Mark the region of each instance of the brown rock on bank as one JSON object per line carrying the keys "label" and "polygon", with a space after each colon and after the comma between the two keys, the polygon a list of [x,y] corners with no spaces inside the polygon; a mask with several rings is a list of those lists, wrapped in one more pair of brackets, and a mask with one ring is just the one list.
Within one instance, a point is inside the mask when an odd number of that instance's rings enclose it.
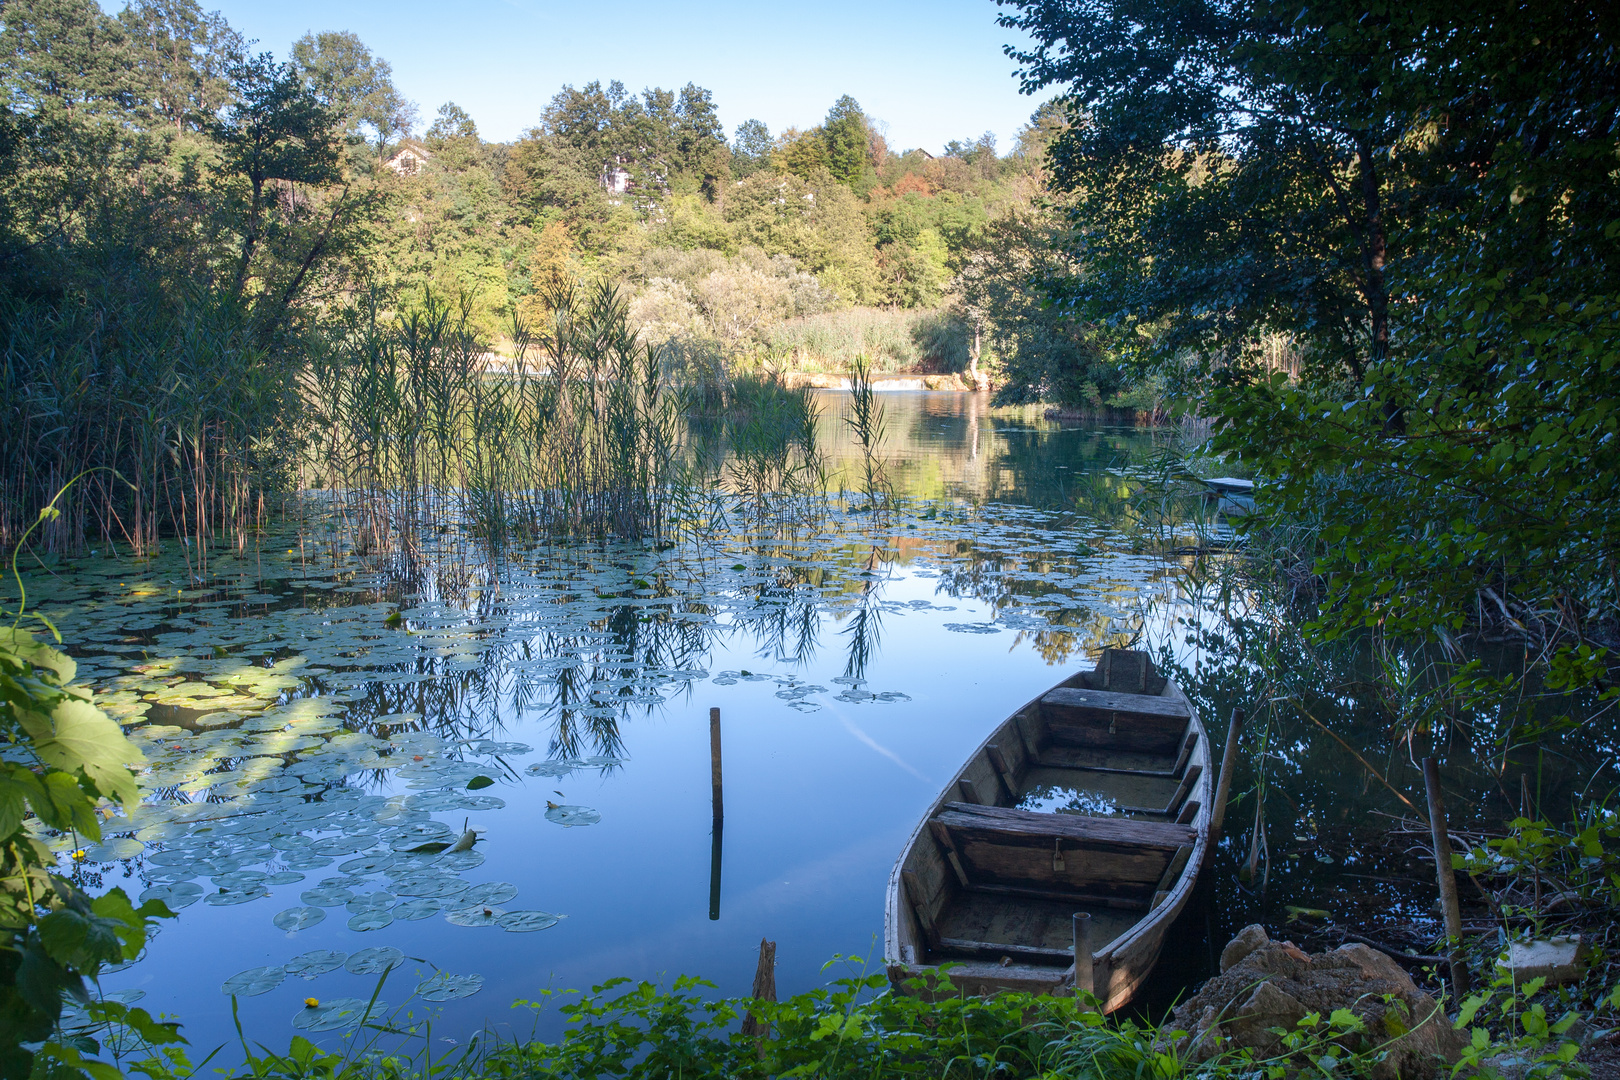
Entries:
{"label": "brown rock on bank", "polygon": [[1364,1025],[1361,1032],[1336,1036],[1334,1040],[1347,1049],[1378,1059],[1370,1075],[1391,1080],[1436,1076],[1459,1058],[1465,1041],[1435,1000],[1421,991],[1390,957],[1357,943],[1319,954],[1306,954],[1289,942],[1273,942],[1258,924],[1246,928],[1222,951],[1221,972],[1174,1012],[1170,1026],[1190,1033],[1180,1046],[1195,1061],[1247,1048],[1258,1058],[1277,1056],[1285,1050],[1282,1032],[1296,1030],[1299,1020],[1315,1012],[1322,1020],[1321,1032],[1334,1011],[1347,1008]]}

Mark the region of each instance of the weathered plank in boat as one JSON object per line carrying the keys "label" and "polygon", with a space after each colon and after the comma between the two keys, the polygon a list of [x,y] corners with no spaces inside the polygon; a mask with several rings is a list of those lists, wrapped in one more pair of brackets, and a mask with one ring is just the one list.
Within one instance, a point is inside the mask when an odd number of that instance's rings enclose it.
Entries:
{"label": "weathered plank in boat", "polygon": [[940,949],[944,954],[982,957],[987,956],[994,957],[1005,956],[1038,963],[1043,961],[1065,964],[1073,963],[1072,947],[1068,950],[1043,948],[1012,944],[973,941],[944,937],[940,941]]}
{"label": "weathered plank in boat", "polygon": [[1009,808],[947,802],[935,819],[950,829],[983,833],[1012,840],[1027,837],[1044,843],[1054,838],[1068,840],[1087,847],[1109,845],[1124,848],[1162,848],[1172,852],[1180,846],[1193,843],[1197,832],[1190,826],[1164,822],[1151,822],[1124,818],[1083,816],[1070,814],[1047,814]]}
{"label": "weathered plank in boat", "polygon": [[1080,769],[1104,773],[1116,773],[1135,775],[1174,777],[1179,768],[1176,758],[1166,755],[1129,753],[1123,751],[1057,744],[1050,744],[1039,753],[1038,765],[1051,768]]}
{"label": "weathered plank in boat", "polygon": [[1078,745],[1168,756],[1177,755],[1183,744],[1192,715],[1185,701],[1173,698],[1119,693],[1112,691],[1058,687],[1040,698],[1042,715],[1054,740]]}

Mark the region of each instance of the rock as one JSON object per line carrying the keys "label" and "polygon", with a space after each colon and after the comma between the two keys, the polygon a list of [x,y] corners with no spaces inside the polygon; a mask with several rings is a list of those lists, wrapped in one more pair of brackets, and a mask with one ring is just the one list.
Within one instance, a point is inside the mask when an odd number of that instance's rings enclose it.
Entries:
{"label": "rock", "polygon": [[1512,976],[1515,987],[1537,978],[1544,978],[1550,986],[1580,979],[1584,965],[1585,949],[1580,936],[1561,936],[1548,939],[1525,942],[1510,942],[1505,960],[1497,966]]}
{"label": "rock", "polygon": [[1392,958],[1364,945],[1354,944],[1321,954],[1307,954],[1289,942],[1273,942],[1259,925],[1245,928],[1222,952],[1220,974],[1174,1011],[1170,1025],[1190,1034],[1179,1049],[1196,1062],[1245,1047],[1261,1058],[1281,1053],[1283,1034],[1297,1029],[1301,1020],[1316,1013],[1320,1038],[1328,1038],[1328,1019],[1338,1010],[1347,1010],[1359,1023],[1359,1029],[1331,1031],[1333,1041],[1348,1050],[1368,1054],[1366,1075],[1376,1080],[1406,1080],[1435,1076],[1459,1059],[1465,1041],[1435,1000],[1422,992]]}
{"label": "rock", "polygon": [[1222,951],[1219,963],[1219,969],[1223,974],[1254,951],[1270,943],[1270,939],[1263,927],[1258,924],[1251,924],[1239,932]]}

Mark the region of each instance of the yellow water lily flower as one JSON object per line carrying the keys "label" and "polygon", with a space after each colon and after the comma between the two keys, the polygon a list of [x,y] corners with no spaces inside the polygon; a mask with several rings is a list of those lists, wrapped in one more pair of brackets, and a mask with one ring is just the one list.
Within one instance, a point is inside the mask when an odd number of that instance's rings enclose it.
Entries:
{"label": "yellow water lily flower", "polygon": [[79,849],[71,853],[71,858],[78,860],[86,859],[86,851],[83,849]]}
{"label": "yellow water lily flower", "polygon": [[304,1003],[307,1008],[315,1008],[320,1004],[318,999],[313,997],[304,998]]}

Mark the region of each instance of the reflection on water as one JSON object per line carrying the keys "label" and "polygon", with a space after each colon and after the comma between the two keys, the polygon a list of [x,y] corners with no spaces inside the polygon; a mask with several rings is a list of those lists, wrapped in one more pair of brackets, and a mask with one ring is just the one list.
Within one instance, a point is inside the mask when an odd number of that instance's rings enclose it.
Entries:
{"label": "reflection on water", "polygon": [[[1151,434],[1059,426],[1023,412],[990,411],[981,395],[889,394],[888,470],[902,504],[889,516],[833,505],[780,529],[736,517],[732,530],[673,545],[549,545],[491,560],[449,541],[440,558],[378,564],[348,554],[314,525],[243,556],[214,559],[209,580],[191,578],[180,556],[136,564],[93,559],[32,578],[29,590],[80,653],[84,676],[145,749],[142,812],[109,822],[107,843],[75,862],[75,837],[49,837],[81,882],[165,897],[184,909],[139,962],[106,978],[106,986],[185,1019],[194,1042],[211,1046],[230,1030],[230,1002],[219,988],[236,974],[244,1025],[273,1043],[305,998],[368,997],[380,948],[400,951],[384,995],[398,1003],[421,983],[442,999],[444,1032],[507,1022],[507,1003],[545,988],[702,972],[729,994],[748,991],[758,939],[776,939],[782,992],[816,986],[832,953],[877,953],[887,872],[917,818],[989,727],[1104,643],[1143,635],[1166,565],[1139,552],[1126,476],[1154,450]],[[709,709],[720,709],[727,813],[724,840],[710,823]],[[823,395],[822,437],[835,478],[857,454],[840,419],[841,395]]]}

